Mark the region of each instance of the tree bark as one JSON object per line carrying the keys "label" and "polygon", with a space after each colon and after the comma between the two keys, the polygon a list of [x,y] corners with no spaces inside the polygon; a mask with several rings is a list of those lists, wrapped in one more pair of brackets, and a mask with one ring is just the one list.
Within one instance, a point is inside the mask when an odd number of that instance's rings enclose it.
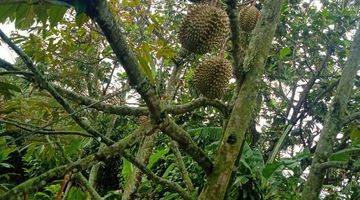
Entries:
{"label": "tree bark", "polygon": [[215,200],[224,199],[226,191],[234,166],[235,161],[240,153],[243,142],[245,137],[245,133],[249,126],[251,121],[255,115],[256,106],[257,106],[256,100],[259,94],[265,62],[268,56],[269,48],[273,39],[278,22],[279,22],[280,10],[282,4],[282,0],[267,0],[262,10],[262,16],[255,29],[244,61],[244,68],[247,72],[234,106],[220,146],[216,156],[214,168],[207,181],[199,198],[203,200]]}
{"label": "tree bark", "polygon": [[357,72],[360,68],[360,28],[358,28],[354,38],[349,57],[344,68],[335,96],[328,113],[325,122],[324,127],[316,148],[309,175],[304,187],[302,194],[302,199],[307,200],[317,200],[322,187],[322,183],[326,172],[327,171],[320,167],[322,163],[327,162],[328,158],[332,153],[336,136],[341,130],[342,126],[342,120],[345,116],[346,107],[353,87],[354,82]]}
{"label": "tree bark", "polygon": [[[153,134],[149,136],[144,136],[141,143],[138,151],[136,155],[136,159],[142,164],[146,166],[151,155],[152,154],[155,141],[156,137],[156,134]],[[140,184],[142,175],[143,175],[143,172],[137,168],[134,168],[128,180],[126,185],[122,196],[122,200],[126,200],[135,199],[135,194]]]}

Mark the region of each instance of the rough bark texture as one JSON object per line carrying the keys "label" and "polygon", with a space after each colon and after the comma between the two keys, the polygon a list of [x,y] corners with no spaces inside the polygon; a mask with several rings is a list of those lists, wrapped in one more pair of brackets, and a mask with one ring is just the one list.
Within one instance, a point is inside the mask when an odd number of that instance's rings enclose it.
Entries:
{"label": "rough bark texture", "polygon": [[[136,159],[142,164],[146,166],[151,155],[153,151],[153,147],[155,142],[156,136],[156,134],[155,134],[148,136],[144,136],[139,148],[139,149],[136,155]],[[143,173],[137,168],[135,168],[132,172],[128,180],[123,193],[122,196],[122,200],[126,200],[135,199],[135,194],[140,184]]]}
{"label": "rough bark texture", "polygon": [[245,137],[245,133],[249,126],[251,120],[254,116],[254,111],[256,107],[256,100],[259,93],[259,89],[261,84],[261,80],[264,69],[264,63],[268,56],[269,48],[274,36],[276,27],[279,21],[280,9],[282,2],[281,0],[267,0],[262,11],[262,17],[258,23],[254,31],[254,35],[250,43],[249,48],[244,61],[244,68],[248,70],[233,109],[220,146],[216,158],[213,171],[208,177],[207,183],[199,197],[199,199],[208,200],[217,199],[215,200],[223,199],[225,195],[229,180],[233,171],[234,164],[240,152],[243,141]]}
{"label": "rough bark texture", "polygon": [[175,156],[177,165],[182,175],[183,180],[186,186],[186,187],[192,196],[196,196],[196,191],[194,187],[188,172],[186,168],[185,164],[181,155],[181,152],[179,151],[177,143],[175,141],[171,141],[170,146],[171,149]]}
{"label": "rough bark texture", "polygon": [[317,200],[322,187],[322,182],[324,178],[326,171],[321,166],[322,163],[327,162],[328,158],[332,154],[334,142],[337,134],[341,130],[342,126],[342,120],[345,116],[345,112],[347,105],[353,86],[354,82],[357,72],[360,68],[360,28],[358,28],[351,49],[349,57],[343,71],[334,99],[332,103],[329,111],[327,115],[322,133],[318,142],[307,181],[305,184],[304,189],[302,193],[302,199],[307,200]]}
{"label": "rough bark texture", "polygon": [[86,12],[93,20],[97,22],[104,34],[117,57],[121,63],[126,72],[128,76],[129,84],[135,88],[142,98],[146,103],[149,109],[151,118],[157,123],[161,122],[161,115],[160,102],[155,90],[154,86],[152,86],[146,78],[140,71],[139,63],[136,57],[132,51],[128,46],[128,42],[124,36],[125,35],[119,24],[115,19],[110,10],[108,6],[107,1],[97,0],[90,0],[87,4]]}

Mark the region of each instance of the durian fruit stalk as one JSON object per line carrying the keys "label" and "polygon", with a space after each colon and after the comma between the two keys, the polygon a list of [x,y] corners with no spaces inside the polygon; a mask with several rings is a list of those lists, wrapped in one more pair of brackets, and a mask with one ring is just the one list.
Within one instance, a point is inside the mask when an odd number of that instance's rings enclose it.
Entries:
{"label": "durian fruit stalk", "polygon": [[254,29],[259,18],[261,13],[256,7],[252,5],[247,5],[249,6],[242,7],[239,12],[239,18],[240,26],[241,30],[246,32],[250,32]]}
{"label": "durian fruit stalk", "polygon": [[198,54],[204,54],[209,52],[215,49],[219,49],[225,39],[229,33],[229,23],[227,13],[222,9],[218,7],[206,4],[198,4],[189,6],[189,10],[182,23],[180,27],[179,34],[179,40],[183,47],[189,51]]}
{"label": "durian fruit stalk", "polygon": [[212,56],[204,59],[196,69],[194,75],[194,85],[198,92],[210,99],[214,99],[219,98],[220,100],[225,93],[232,73],[232,67],[231,63],[222,56]]}

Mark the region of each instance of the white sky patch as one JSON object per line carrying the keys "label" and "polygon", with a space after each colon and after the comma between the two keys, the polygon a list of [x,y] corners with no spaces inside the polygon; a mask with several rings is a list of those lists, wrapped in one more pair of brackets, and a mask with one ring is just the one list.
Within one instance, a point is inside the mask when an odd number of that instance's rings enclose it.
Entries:
{"label": "white sky patch", "polygon": [[[14,52],[2,41],[0,41],[0,58],[5,60],[11,63],[14,63],[17,56],[16,56],[15,52]],[[15,27],[13,23],[7,23],[3,24],[0,24],[0,29],[8,36],[10,36],[11,32],[14,31],[15,31]]]}

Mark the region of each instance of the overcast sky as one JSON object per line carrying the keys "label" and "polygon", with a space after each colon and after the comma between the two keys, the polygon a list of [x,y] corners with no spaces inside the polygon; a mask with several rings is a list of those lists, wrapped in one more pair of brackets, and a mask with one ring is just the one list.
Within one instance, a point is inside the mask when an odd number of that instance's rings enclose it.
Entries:
{"label": "overcast sky", "polygon": [[[14,63],[15,61],[16,56],[14,52],[10,51],[10,50],[7,45],[0,41],[0,58],[1,58],[9,62]],[[1,24],[0,22],[0,28],[8,37],[12,33],[10,32],[15,30],[14,24],[13,23],[9,24]]]}

